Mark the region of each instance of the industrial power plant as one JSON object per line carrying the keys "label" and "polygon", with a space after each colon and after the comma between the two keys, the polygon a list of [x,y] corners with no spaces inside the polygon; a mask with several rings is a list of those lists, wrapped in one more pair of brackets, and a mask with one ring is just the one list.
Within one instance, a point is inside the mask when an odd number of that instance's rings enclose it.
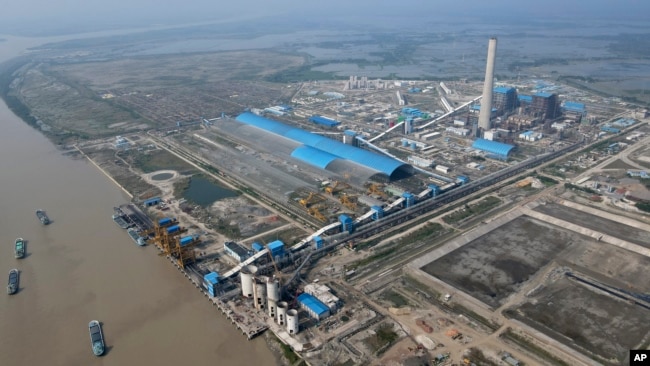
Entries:
{"label": "industrial power plant", "polygon": [[[577,231],[611,244],[619,241],[578,218],[590,210],[581,206],[605,194],[610,203],[641,195],[622,196],[614,182],[601,183],[592,177],[570,178],[644,138],[641,120],[615,113],[607,123],[595,123],[598,107],[555,82],[494,79],[499,67],[496,36],[488,39],[485,76],[481,82],[465,80],[385,80],[353,75],[346,80],[300,84],[290,99],[243,108],[235,114],[180,122],[148,132],[147,145],[127,135],[110,144],[117,151],[162,150],[192,166],[233,196],[201,204],[164,193],[115,210],[137,245],[151,244],[180,270],[249,340],[268,330],[298,355],[315,364],[335,364],[325,355],[340,354],[359,364],[370,355],[378,359],[400,339],[411,339],[415,344],[399,349],[415,355],[429,354],[433,364],[442,365],[459,349],[497,330],[507,340],[532,337],[525,325],[503,327],[514,319],[533,325],[530,299],[565,283],[598,284],[590,273],[580,273],[578,262],[551,268],[555,254],[582,240],[569,241]],[[147,174],[146,180],[166,192],[194,184],[194,177],[175,170]],[[601,287],[625,300],[647,304],[643,294],[611,285]],[[498,351],[503,362],[517,363],[513,353]],[[569,199],[580,192],[588,195],[574,203]],[[643,253],[632,238],[628,247]],[[624,142],[616,138],[635,130]],[[526,284],[524,295],[507,297],[522,290]],[[636,169],[630,177],[643,176]],[[494,232],[507,239],[492,238]],[[461,362],[471,364],[470,355]]]}

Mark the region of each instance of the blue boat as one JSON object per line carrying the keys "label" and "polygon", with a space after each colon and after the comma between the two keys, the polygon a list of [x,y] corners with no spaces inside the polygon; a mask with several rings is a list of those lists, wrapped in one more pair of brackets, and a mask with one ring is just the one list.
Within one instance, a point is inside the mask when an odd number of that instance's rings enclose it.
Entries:
{"label": "blue boat", "polygon": [[11,269],[9,273],[7,292],[10,295],[15,294],[18,290],[19,273],[18,269]]}
{"label": "blue boat", "polygon": [[105,346],[101,326],[100,322],[96,320],[92,320],[89,324],[89,330],[91,341],[92,349],[95,356],[101,356],[105,350]]}

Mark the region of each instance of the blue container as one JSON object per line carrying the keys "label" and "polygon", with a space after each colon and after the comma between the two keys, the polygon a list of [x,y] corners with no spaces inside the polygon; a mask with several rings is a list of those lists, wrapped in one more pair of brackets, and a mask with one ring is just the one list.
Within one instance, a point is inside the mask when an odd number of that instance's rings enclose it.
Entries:
{"label": "blue container", "polygon": [[159,226],[163,226],[167,225],[172,222],[171,218],[163,218],[159,220],[158,223]]}
{"label": "blue container", "polygon": [[264,247],[259,243],[258,242],[254,242],[252,245],[252,249],[256,252],[262,251]]}
{"label": "blue container", "polygon": [[180,245],[183,246],[184,246],[191,243],[195,240],[195,237],[191,236],[185,236],[180,239]]}
{"label": "blue container", "polygon": [[167,228],[167,233],[170,234],[180,231],[180,227],[179,225],[175,225]]}

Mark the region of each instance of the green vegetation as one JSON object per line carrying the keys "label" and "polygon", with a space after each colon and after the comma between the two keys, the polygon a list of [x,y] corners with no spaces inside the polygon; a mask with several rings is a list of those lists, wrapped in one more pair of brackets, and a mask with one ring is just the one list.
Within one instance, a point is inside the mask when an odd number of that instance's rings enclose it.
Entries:
{"label": "green vegetation", "polygon": [[453,303],[451,306],[451,309],[456,312],[462,314],[471,319],[494,331],[495,331],[501,326],[489,320],[475,312],[457,303]]}
{"label": "green vegetation", "polygon": [[519,346],[523,348],[529,352],[554,365],[561,366],[569,366],[568,363],[556,357],[545,349],[536,345],[529,341],[524,337],[520,335],[515,333],[509,328],[498,336],[500,337],[513,342]]}
{"label": "green vegetation", "polygon": [[576,185],[569,183],[565,183],[564,186],[567,189],[577,190],[585,192],[591,194],[598,195],[598,192],[590,188]]}
{"label": "green vegetation", "polygon": [[265,81],[277,83],[283,83],[316,80],[328,80],[345,79],[342,77],[337,77],[333,72],[324,72],[313,70],[311,69],[315,67],[327,64],[327,62],[310,63],[308,59],[305,64],[297,67],[288,68],[270,75],[264,78]]}
{"label": "green vegetation", "polygon": [[261,237],[256,240],[258,242],[262,244],[267,244],[276,240],[281,240],[285,245],[289,247],[296,244],[303,238],[305,233],[302,229],[294,228],[288,228],[288,229],[268,234]]}
{"label": "green vegetation", "polygon": [[[467,357],[472,363],[478,366],[497,366],[498,364],[492,361],[484,355],[482,351],[476,348],[470,348]],[[523,363],[520,362],[519,365],[523,366]]]}
{"label": "green vegetation", "polygon": [[444,227],[440,224],[436,223],[428,223],[421,228],[414,231],[403,237],[398,240],[399,244],[403,246],[404,245],[413,243],[433,237],[437,236],[444,231]]}
{"label": "green vegetation", "polygon": [[381,294],[381,298],[390,302],[397,308],[407,306],[410,304],[406,298],[393,290],[390,289],[385,291]]}
{"label": "green vegetation", "polygon": [[542,175],[537,175],[537,174],[534,176],[538,179],[547,187],[555,185],[559,183],[558,181],[549,177]]}
{"label": "green vegetation", "polygon": [[488,211],[493,208],[499,205],[502,201],[498,197],[489,196],[474,204],[470,205],[466,204],[463,208],[453,212],[450,214],[443,217],[443,221],[449,224],[454,224],[459,222],[469,217],[474,215],[478,215]]}
{"label": "green vegetation", "polygon": [[141,170],[145,173],[149,173],[161,170],[170,170],[185,171],[192,170],[193,167],[169,152],[161,149],[157,150],[142,152],[135,150],[131,150],[126,153],[127,157],[130,158],[132,165],[133,165]]}
{"label": "green vegetation", "polygon": [[398,334],[394,331],[392,325],[388,324],[381,324],[377,329],[375,334],[365,339],[365,342],[374,353],[380,354],[384,351],[398,338]]}
{"label": "green vegetation", "polygon": [[382,259],[387,257],[396,252],[397,248],[391,248],[379,252],[372,255],[368,257],[355,262],[349,266],[349,269],[356,269],[360,267],[364,266],[374,261]]}
{"label": "green vegetation", "polygon": [[191,179],[190,177],[183,177],[174,182],[173,187],[173,196],[177,198],[182,197],[184,191],[188,189],[190,185]]}
{"label": "green vegetation", "polygon": [[650,212],[650,203],[643,202],[639,202],[635,204],[635,207],[638,208],[638,209],[646,212]]}

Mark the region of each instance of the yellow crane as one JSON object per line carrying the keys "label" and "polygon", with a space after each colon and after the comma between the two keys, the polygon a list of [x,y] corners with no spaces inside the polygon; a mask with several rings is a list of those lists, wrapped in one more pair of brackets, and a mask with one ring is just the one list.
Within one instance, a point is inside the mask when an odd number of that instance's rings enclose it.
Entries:
{"label": "yellow crane", "polygon": [[334,185],[328,186],[325,189],[326,192],[332,195],[346,189],[350,188],[350,187],[347,183],[339,182],[341,181],[336,181]]}
{"label": "yellow crane", "polygon": [[305,198],[299,200],[299,202],[303,207],[307,208],[312,204],[320,202],[324,200],[324,197],[321,196],[313,192],[310,192],[308,196]]}
{"label": "yellow crane", "polygon": [[352,196],[345,194],[347,195],[342,195],[339,200],[345,206],[349,209],[353,211],[357,210],[357,200],[356,196]]}
{"label": "yellow crane", "polygon": [[380,196],[385,199],[386,197],[387,199],[387,194],[383,191],[383,187],[379,184],[371,183],[368,189],[368,194],[375,194]]}
{"label": "yellow crane", "polygon": [[319,207],[315,206],[308,208],[308,213],[313,216],[317,219],[323,222],[327,222],[327,218],[320,212]]}

